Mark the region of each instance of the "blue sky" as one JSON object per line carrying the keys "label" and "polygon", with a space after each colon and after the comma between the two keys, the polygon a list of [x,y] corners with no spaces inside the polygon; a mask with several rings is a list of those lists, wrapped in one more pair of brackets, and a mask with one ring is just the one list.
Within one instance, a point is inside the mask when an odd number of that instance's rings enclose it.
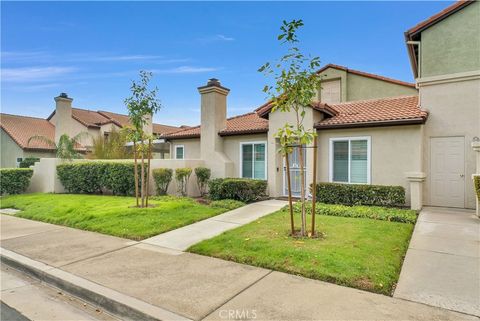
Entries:
{"label": "blue sky", "polygon": [[196,88],[206,83],[208,78],[215,77],[231,90],[228,100],[228,112],[230,116],[249,112],[264,102],[263,86],[270,81],[257,71],[259,66],[278,57],[283,53],[276,38],[282,20],[303,19],[305,24],[300,33],[301,47],[305,52],[320,57],[322,64],[333,63],[406,81],[413,81],[403,36],[404,31],[446,7],[453,2],[198,2],[1,2],[1,110],[6,113],[47,117],[54,108],[53,97],[64,91],[74,98],[74,107],[127,113],[123,101],[129,94],[130,83],[142,69],[154,71],[153,84],[158,86],[163,108],[154,118],[155,122],[177,125],[183,124],[194,125],[199,123],[199,95]]}

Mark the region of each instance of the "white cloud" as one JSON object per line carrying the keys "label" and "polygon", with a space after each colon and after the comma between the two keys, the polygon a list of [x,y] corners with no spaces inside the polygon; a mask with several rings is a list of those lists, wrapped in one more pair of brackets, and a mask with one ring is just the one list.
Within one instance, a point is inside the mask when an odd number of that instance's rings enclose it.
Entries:
{"label": "white cloud", "polygon": [[202,37],[203,38],[198,38],[197,41],[203,44],[206,44],[214,42],[230,42],[235,40],[235,38],[231,37],[221,34],[217,34],[217,35]]}
{"label": "white cloud", "polygon": [[178,67],[167,69],[158,69],[150,70],[154,73],[160,73],[179,74],[186,74],[199,73],[210,72],[219,70],[219,68],[213,67],[204,67],[184,66],[180,66]]}
{"label": "white cloud", "polygon": [[38,81],[56,78],[73,72],[77,70],[76,68],[72,67],[63,67],[52,66],[48,67],[33,67],[11,68],[1,68],[1,78],[2,82],[19,82]]}

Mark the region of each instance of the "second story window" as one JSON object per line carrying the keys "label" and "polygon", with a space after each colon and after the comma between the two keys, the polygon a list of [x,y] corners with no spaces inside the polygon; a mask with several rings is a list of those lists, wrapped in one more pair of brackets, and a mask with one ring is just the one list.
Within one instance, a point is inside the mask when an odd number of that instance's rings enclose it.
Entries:
{"label": "second story window", "polygon": [[175,159],[184,159],[184,146],[182,145],[176,145],[175,148]]}

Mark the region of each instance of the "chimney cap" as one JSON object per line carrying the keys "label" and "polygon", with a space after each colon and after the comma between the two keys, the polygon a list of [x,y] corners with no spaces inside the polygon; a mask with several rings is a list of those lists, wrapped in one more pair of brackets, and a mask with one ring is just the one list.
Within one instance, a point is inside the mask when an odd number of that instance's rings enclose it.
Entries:
{"label": "chimney cap", "polygon": [[227,88],[222,86],[219,80],[220,79],[214,78],[210,78],[205,86],[198,87],[199,90],[203,90],[205,89],[214,87],[222,89],[228,93],[231,90]]}
{"label": "chimney cap", "polygon": [[64,98],[69,98],[67,93],[63,92],[61,93],[60,93],[59,97]]}
{"label": "chimney cap", "polygon": [[69,101],[73,101],[73,99],[69,97],[67,93],[61,92],[58,97],[55,97],[54,99],[55,101],[62,100]]}

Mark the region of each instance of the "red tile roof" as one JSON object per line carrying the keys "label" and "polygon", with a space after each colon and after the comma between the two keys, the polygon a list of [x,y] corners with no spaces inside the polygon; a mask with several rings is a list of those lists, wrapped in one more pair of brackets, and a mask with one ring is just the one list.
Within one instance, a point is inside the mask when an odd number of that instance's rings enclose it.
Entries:
{"label": "red tile roof", "polygon": [[28,141],[32,136],[39,135],[44,136],[53,141],[55,140],[55,126],[45,119],[23,116],[5,114],[1,113],[0,116],[0,126],[22,149],[45,150],[54,151],[53,147],[39,140],[32,140],[29,145]]}
{"label": "red tile roof", "polygon": [[339,113],[335,116],[325,119],[315,124],[316,129],[337,128],[341,128],[381,126],[404,124],[424,123],[428,117],[428,113],[420,109],[418,105],[418,96],[403,96],[401,97],[393,97],[377,99],[355,101],[337,104],[331,104],[330,107]]}
{"label": "red tile roof", "polygon": [[[128,115],[126,115],[105,111],[98,111],[98,113],[106,117],[121,127],[122,127],[130,125],[130,120]],[[172,132],[177,131],[182,128],[178,127],[153,123],[153,133],[158,135]]]}
{"label": "red tile roof", "polygon": [[[233,117],[227,119],[226,128],[220,131],[219,134],[221,136],[227,136],[247,134],[262,133],[268,132],[268,120],[259,117],[256,112],[249,113]],[[173,132],[160,136],[168,139],[193,138],[200,138],[200,126],[195,126],[197,127],[192,127],[178,131]]]}

